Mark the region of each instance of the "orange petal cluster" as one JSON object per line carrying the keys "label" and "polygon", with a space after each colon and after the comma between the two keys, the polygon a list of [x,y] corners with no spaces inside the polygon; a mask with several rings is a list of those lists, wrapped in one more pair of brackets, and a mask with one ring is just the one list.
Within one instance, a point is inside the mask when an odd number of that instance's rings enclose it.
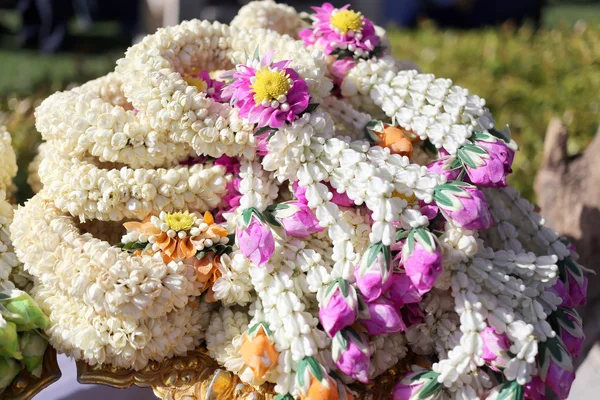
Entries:
{"label": "orange petal cluster", "polygon": [[263,328],[259,327],[253,337],[250,339],[246,333],[244,333],[240,350],[241,355],[244,361],[253,372],[256,379],[260,380],[264,378],[266,374],[272,367],[276,365],[279,355]]}
{"label": "orange petal cluster", "polygon": [[379,146],[389,148],[392,154],[398,154],[403,156],[412,157],[413,147],[410,139],[403,130],[397,127],[389,125],[384,125],[384,132],[375,132],[381,141]]}

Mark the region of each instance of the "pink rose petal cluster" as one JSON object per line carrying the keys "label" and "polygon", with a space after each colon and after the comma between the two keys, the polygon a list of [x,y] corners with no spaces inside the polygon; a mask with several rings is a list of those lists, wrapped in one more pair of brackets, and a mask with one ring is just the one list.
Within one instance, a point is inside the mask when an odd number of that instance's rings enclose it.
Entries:
{"label": "pink rose petal cluster", "polygon": [[506,176],[512,172],[512,165],[515,154],[513,150],[509,148],[503,140],[499,139],[493,142],[485,141],[476,141],[475,144],[487,151],[489,158],[483,157],[483,164],[473,169],[467,165],[465,166],[469,182],[481,187],[494,187],[492,188],[507,187]]}
{"label": "pink rose petal cluster", "polygon": [[367,303],[368,310],[370,315],[369,319],[362,319],[361,321],[370,335],[378,335],[398,332],[406,330],[406,326],[398,309],[392,301],[384,297],[381,297],[373,301]]}
{"label": "pink rose petal cluster", "polygon": [[[319,311],[319,319],[325,331],[332,338],[342,329],[353,324],[357,320],[358,308],[357,296],[355,290],[351,285],[344,281],[332,283],[329,289],[331,292],[327,294],[324,302]],[[344,294],[341,286],[344,286],[344,292],[347,288],[347,292]]]}
{"label": "pink rose petal cluster", "polygon": [[[353,378],[361,382],[365,383],[369,382],[368,374],[370,362],[370,356],[369,341],[365,335],[356,333],[348,334],[345,330],[337,333],[336,336],[344,336],[341,340],[347,344],[346,348],[341,350],[339,355],[334,355],[334,360],[335,364],[340,371]],[[339,340],[337,337],[333,340]]]}
{"label": "pink rose petal cluster", "polygon": [[445,185],[438,186],[435,190],[454,197],[459,204],[457,207],[447,205],[439,201],[439,197],[436,198],[437,193],[433,195],[437,205],[442,212],[450,219],[462,227],[471,230],[481,230],[489,228],[494,223],[484,195],[481,191],[474,186],[466,184],[459,185],[454,185],[455,187],[459,186],[462,189],[460,194],[444,190]]}
{"label": "pink rose petal cluster", "polygon": [[423,295],[431,290],[442,271],[442,257],[438,248],[434,248],[432,253],[417,241],[415,241],[413,250],[410,252],[406,243],[402,252],[402,263],[406,272],[406,276],[408,276],[420,295]]}
{"label": "pink rose petal cluster", "polygon": [[506,364],[505,352],[510,348],[510,343],[506,335],[497,333],[492,327],[487,327],[480,333],[480,337],[483,343],[483,350],[482,359],[487,363],[495,370],[497,371],[499,367],[504,367]]}
{"label": "pink rose petal cluster", "polygon": [[[355,269],[354,274],[356,281],[356,285],[362,295],[364,300],[368,302],[378,298],[388,291],[392,283],[392,273],[391,256],[389,248],[378,244],[370,247],[364,254],[359,264]],[[378,253],[373,257],[373,252]]]}
{"label": "pink rose petal cluster", "polygon": [[236,241],[242,254],[259,267],[266,264],[274,252],[275,244],[274,237],[270,227],[253,214],[248,225],[238,224],[236,231]]}
{"label": "pink rose petal cluster", "polygon": [[320,232],[324,229],[319,224],[319,222],[314,213],[307,205],[299,201],[294,201],[292,202],[282,203],[282,207],[276,208],[272,214],[282,225],[288,235],[299,238],[305,238],[314,233]]}

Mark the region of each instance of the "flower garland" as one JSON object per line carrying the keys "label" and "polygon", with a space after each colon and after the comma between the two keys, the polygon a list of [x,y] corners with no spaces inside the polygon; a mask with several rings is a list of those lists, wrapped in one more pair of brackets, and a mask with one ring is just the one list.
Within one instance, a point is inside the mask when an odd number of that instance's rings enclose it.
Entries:
{"label": "flower garland", "polygon": [[61,154],[67,157],[79,157],[94,156],[103,162],[123,163],[133,168],[145,168],[176,164],[190,155],[191,151],[188,145],[169,141],[168,130],[154,130],[148,125],[147,116],[132,108],[131,104],[124,101],[121,89],[121,81],[116,74],[112,73],[65,92],[59,92],[50,96],[36,109],[36,127],[43,137]]}
{"label": "flower garland", "polygon": [[19,262],[14,253],[8,229],[12,221],[13,213],[13,208],[5,199],[6,193],[4,190],[0,190],[0,290],[9,289],[14,288],[14,278],[13,274],[16,272],[19,265]]}
{"label": "flower garland", "polygon": [[41,192],[17,210],[11,228],[13,242],[19,259],[24,262],[26,270],[45,284],[49,290],[53,290],[112,317],[144,318],[161,317],[175,308],[183,307],[201,293],[201,283],[197,279],[194,267],[180,261],[165,260],[159,255],[141,254],[135,257],[88,233],[82,233],[73,218],[65,215],[47,198],[47,193]]}
{"label": "flower garland", "polygon": [[[18,212],[12,227],[17,253],[39,282],[33,292],[51,319],[50,341],[77,358],[139,368],[150,360],[184,353],[204,337],[209,351],[216,361],[251,385],[273,383],[279,399],[353,399],[347,384],[372,380],[409,355],[418,355],[425,369],[414,368],[398,381],[392,399],[518,397],[529,391],[550,390],[565,399],[573,377],[572,357],[577,355],[583,339],[580,320],[573,308],[584,303],[586,280],[574,254],[507,184],[516,148],[508,132],[496,131],[483,100],[446,80],[406,70],[383,50],[387,43],[382,32],[358,12],[325,4],[316,10],[312,25],[301,32],[302,42],[264,28],[250,31],[195,20],[161,30],[130,49],[116,69],[125,98],[117,88],[108,95],[115,104],[133,104],[152,129],[168,133],[168,142],[189,144],[199,156],[171,170],[103,169],[84,156],[71,160],[49,153],[39,171],[46,188]],[[135,196],[121,202],[121,190],[144,194],[140,184],[150,184],[162,197],[138,208]],[[292,11],[265,3],[246,7],[261,10],[259,26]],[[178,283],[139,281],[171,268]],[[88,219],[119,221],[116,226],[90,222],[80,226],[62,212]],[[178,346],[163,339],[151,317],[182,343]],[[119,199],[109,210],[103,196],[110,184]],[[207,302],[222,302],[212,313]],[[195,298],[201,295],[200,310],[194,308]],[[137,297],[139,293],[152,293],[151,299]],[[185,312],[190,321],[178,320]]]}
{"label": "flower garland", "polygon": [[38,173],[39,168],[42,161],[53,147],[47,142],[44,142],[39,145],[37,149],[37,153],[32,160],[28,166],[28,171],[27,182],[32,189],[33,193],[37,193],[42,190],[43,186]]}
{"label": "flower garland", "polygon": [[262,28],[277,32],[283,35],[288,35],[295,38],[304,24],[300,16],[293,7],[270,0],[253,1],[241,7],[237,14],[231,22],[229,26],[250,31]]}
{"label": "flower garland", "polygon": [[83,220],[91,219],[119,221],[124,218],[142,219],[150,214],[181,209],[204,211],[215,208],[224,196],[228,178],[224,167],[198,164],[190,166],[179,166],[169,169],[134,169],[126,167],[105,169],[95,165],[92,160],[64,159],[54,152],[50,152],[42,161],[38,173],[48,195],[55,203],[58,208]]}
{"label": "flower garland", "polygon": [[9,132],[7,132],[5,126],[0,126],[0,190],[12,189],[12,180],[17,172],[16,156],[11,144],[11,137]]}

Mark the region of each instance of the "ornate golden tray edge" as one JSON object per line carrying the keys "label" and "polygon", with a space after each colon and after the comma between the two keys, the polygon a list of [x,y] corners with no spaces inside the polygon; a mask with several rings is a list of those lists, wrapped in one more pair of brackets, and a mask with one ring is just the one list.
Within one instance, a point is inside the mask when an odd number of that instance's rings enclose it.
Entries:
{"label": "ornate golden tray edge", "polygon": [[23,370],[15,377],[11,384],[0,396],[1,399],[20,400],[29,400],[51,384],[57,381],[62,375],[58,365],[56,351],[49,345],[44,354],[42,376],[38,378]]}
{"label": "ornate golden tray edge", "polygon": [[[128,388],[134,385],[141,387],[150,387],[158,398],[165,400],[272,400],[275,396],[272,390],[272,386],[263,386],[256,388],[242,382],[235,374],[220,368],[216,362],[209,356],[206,349],[198,348],[184,357],[178,357],[160,362],[153,361],[139,371],[113,367],[109,365],[89,365],[84,361],[77,361],[77,371],[78,381],[83,384],[101,384],[121,389]],[[408,369],[412,357],[408,356],[388,371],[375,379],[373,383],[366,385],[352,385],[351,388],[359,394],[355,399],[372,400],[387,400],[391,394],[394,386],[401,374]]]}

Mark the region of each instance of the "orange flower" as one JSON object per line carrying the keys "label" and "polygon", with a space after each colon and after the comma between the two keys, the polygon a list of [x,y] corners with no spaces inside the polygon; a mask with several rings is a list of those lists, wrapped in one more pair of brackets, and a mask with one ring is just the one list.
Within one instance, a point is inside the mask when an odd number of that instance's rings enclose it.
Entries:
{"label": "orange flower", "polygon": [[171,259],[187,259],[195,256],[197,251],[189,235],[182,239],[168,236],[166,232],[162,232],[156,240],[156,242],[163,252]]}
{"label": "orange flower", "polygon": [[275,349],[268,336],[263,325],[259,323],[259,326],[255,328],[254,332],[250,333],[251,329],[243,335],[240,353],[244,361],[253,372],[254,376],[257,380],[262,380],[266,374],[277,362],[279,354]]}
{"label": "orange flower", "polygon": [[392,154],[398,154],[404,156],[411,157],[413,150],[413,146],[411,141],[402,129],[389,125],[384,125],[384,132],[381,133],[375,132],[381,141],[379,146],[389,148]]}
{"label": "orange flower", "polygon": [[153,235],[157,235],[161,233],[161,230],[155,226],[150,222],[150,217],[146,217],[142,222],[137,222],[133,221],[131,222],[127,222],[123,224],[127,231],[136,231],[142,234],[149,235],[147,236]]}
{"label": "orange flower", "polygon": [[194,263],[194,267],[196,270],[197,281],[203,284],[201,291],[202,292],[208,291],[205,299],[209,302],[215,302],[213,290],[212,292],[212,287],[215,282],[221,275],[221,273],[218,267],[221,259],[213,253],[207,253],[201,260],[195,259]]}
{"label": "orange flower", "polygon": [[208,238],[213,244],[220,242],[219,241],[223,238],[227,236],[228,232],[226,229],[217,224],[215,224],[213,216],[210,212],[206,211],[203,217],[203,221],[208,227],[206,230],[197,235],[192,237],[192,244],[199,248],[205,247],[205,242]]}
{"label": "orange flower", "polygon": [[339,396],[338,392],[337,385],[334,379],[328,377],[328,386],[324,385],[322,382],[311,376],[310,386],[306,395],[301,395],[301,400],[339,400]]}

